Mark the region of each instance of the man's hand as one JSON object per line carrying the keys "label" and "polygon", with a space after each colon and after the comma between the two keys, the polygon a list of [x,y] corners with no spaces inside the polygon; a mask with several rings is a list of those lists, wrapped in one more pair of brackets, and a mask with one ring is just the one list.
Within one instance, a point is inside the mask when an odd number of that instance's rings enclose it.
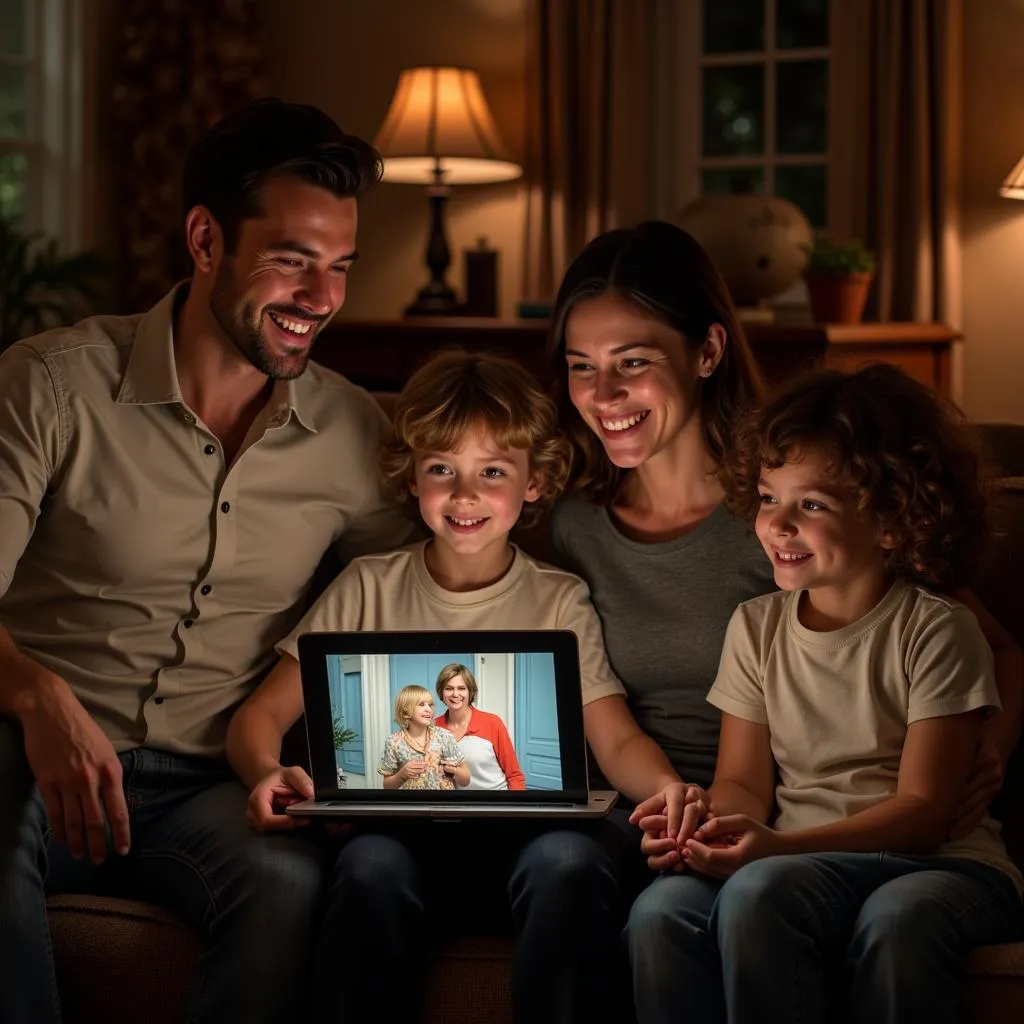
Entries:
{"label": "man's hand", "polygon": [[31,709],[19,714],[24,736],[26,756],[41,792],[54,838],[66,844],[73,858],[81,858],[86,852],[95,864],[103,863],[107,854],[106,822],[110,827],[114,850],[125,856],[130,848],[129,818],[122,785],[122,768],[112,744],[67,685],[61,680],[58,685],[40,689]]}
{"label": "man's hand", "polygon": [[418,778],[427,770],[428,766],[427,760],[419,759],[414,759],[404,763],[397,773],[402,782]]}
{"label": "man's hand", "polygon": [[639,804],[630,815],[629,821],[643,830],[645,834],[641,842],[641,851],[647,858],[649,867],[655,871],[673,869],[679,871],[686,867],[680,853],[686,842],[704,819],[709,806],[709,799],[702,787],[680,783],[671,783],[663,790]]}
{"label": "man's hand", "polygon": [[742,867],[755,860],[784,853],[783,844],[777,832],[745,815],[737,814],[708,819],[685,844],[682,854],[686,865],[696,872],[720,879],[727,879]]}
{"label": "man's hand", "polygon": [[[271,772],[256,785],[250,795],[246,811],[246,821],[254,829],[261,832],[285,830],[301,827],[309,824],[310,819],[281,813],[286,806],[314,797],[314,786],[309,776],[300,766],[288,766]],[[275,814],[274,806],[282,809]]]}
{"label": "man's hand", "polygon": [[987,813],[990,803],[1000,791],[1003,781],[1003,767],[999,751],[994,743],[984,732],[978,744],[970,775],[961,795],[954,822],[949,835],[950,840],[966,837],[981,823]]}

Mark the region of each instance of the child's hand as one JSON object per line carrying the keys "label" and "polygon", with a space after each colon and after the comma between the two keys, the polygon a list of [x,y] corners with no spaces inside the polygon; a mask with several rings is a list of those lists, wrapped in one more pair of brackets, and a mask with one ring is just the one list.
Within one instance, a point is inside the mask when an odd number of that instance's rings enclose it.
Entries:
{"label": "child's hand", "polygon": [[671,784],[636,807],[628,820],[645,832],[640,848],[647,858],[649,867],[656,871],[672,869],[678,871],[686,868],[681,852],[686,842],[705,818],[710,803],[707,794],[701,787],[680,782]]}
{"label": "child's hand", "polygon": [[309,776],[300,766],[288,766],[271,772],[255,786],[250,795],[247,806],[246,819],[251,827],[262,832],[292,829],[309,824],[310,819],[291,816],[282,812],[286,806],[314,797],[314,786]]}
{"label": "child's hand", "polygon": [[737,814],[708,819],[685,844],[682,853],[686,866],[699,873],[721,879],[727,879],[743,866],[755,860],[785,852],[779,832],[744,815]]}
{"label": "child's hand", "polygon": [[422,759],[416,759],[405,762],[399,770],[398,775],[403,782],[419,778],[428,769],[428,763]]}

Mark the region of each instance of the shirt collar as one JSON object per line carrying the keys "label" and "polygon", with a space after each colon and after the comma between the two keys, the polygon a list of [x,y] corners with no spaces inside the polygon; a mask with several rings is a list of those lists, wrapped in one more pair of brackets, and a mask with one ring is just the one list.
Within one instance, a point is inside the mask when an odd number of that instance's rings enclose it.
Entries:
{"label": "shirt collar", "polygon": [[[117,397],[117,404],[156,404],[183,403],[174,357],[173,330],[175,312],[187,296],[190,281],[182,281],[142,317],[138,327]],[[268,427],[284,426],[293,412],[297,421],[310,433],[317,431],[309,404],[303,409],[300,394],[300,384],[308,371],[298,378],[275,381],[265,412]]]}

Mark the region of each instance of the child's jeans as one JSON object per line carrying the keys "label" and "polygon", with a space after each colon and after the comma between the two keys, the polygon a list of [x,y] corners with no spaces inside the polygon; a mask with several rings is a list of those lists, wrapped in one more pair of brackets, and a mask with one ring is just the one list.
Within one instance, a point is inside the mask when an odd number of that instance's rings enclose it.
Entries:
{"label": "child's jeans", "polygon": [[883,854],[829,853],[770,857],[747,865],[724,883],[691,873],[667,874],[652,884],[634,903],[626,929],[639,1024],[687,1021],[738,1024],[816,1024],[837,1017],[837,1007],[826,1001],[826,965],[844,967],[849,990],[842,995],[845,1014],[858,1024],[953,1024],[959,1017],[959,974],[964,956],[975,947],[1017,940],[1022,932],[1022,901],[1011,879],[995,868],[963,859]]}

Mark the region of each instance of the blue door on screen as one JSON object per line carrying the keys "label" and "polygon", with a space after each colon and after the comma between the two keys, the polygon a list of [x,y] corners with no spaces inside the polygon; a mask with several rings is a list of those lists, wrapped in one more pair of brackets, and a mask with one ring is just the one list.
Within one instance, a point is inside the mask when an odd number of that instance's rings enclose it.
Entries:
{"label": "blue door on screen", "polygon": [[[442,669],[452,663],[462,664],[473,670],[475,660],[473,655],[464,653],[416,655],[391,655],[390,660],[390,687],[391,709],[393,714],[395,700],[399,691],[406,685],[419,685],[428,690],[434,700],[435,716],[442,714],[445,710],[443,703],[437,698],[435,686],[437,677]],[[398,724],[392,723],[396,729]]]}
{"label": "blue door on screen", "polygon": [[557,790],[563,788],[557,722],[557,711],[553,657],[549,654],[532,653],[515,655],[515,727],[514,746],[529,789]]}
{"label": "blue door on screen", "polygon": [[365,750],[364,745],[361,676],[359,672],[343,672],[340,657],[328,657],[328,677],[331,707],[334,718],[340,716],[342,727],[355,731],[357,737],[347,743],[336,757],[337,764],[342,771],[365,775]]}

